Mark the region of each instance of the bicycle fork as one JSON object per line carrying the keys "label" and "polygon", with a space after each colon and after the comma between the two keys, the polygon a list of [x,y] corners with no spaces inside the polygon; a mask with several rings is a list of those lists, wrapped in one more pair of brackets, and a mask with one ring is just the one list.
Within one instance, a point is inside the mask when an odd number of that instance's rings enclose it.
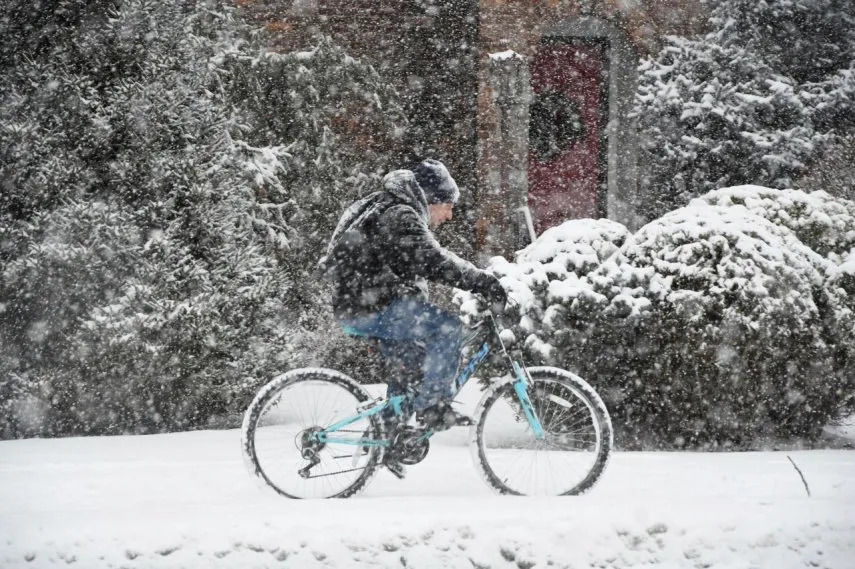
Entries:
{"label": "bicycle fork", "polygon": [[513,360],[513,367],[516,380],[513,385],[516,394],[519,400],[524,413],[531,427],[536,439],[543,439],[545,435],[544,430],[539,418],[536,413],[528,393],[528,388],[530,384],[527,373],[519,363]]}

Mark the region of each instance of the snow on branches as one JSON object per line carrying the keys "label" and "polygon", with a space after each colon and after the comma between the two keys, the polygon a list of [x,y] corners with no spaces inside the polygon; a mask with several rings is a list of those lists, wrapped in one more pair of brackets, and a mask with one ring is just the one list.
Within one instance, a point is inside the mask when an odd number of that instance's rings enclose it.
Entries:
{"label": "snow on branches", "polygon": [[[344,202],[366,190],[387,166],[377,150],[355,144],[360,127],[393,138],[400,134],[403,116],[394,94],[370,66],[351,58],[327,38],[317,38],[312,50],[297,54],[272,54],[224,3],[187,4],[129,0],[104,11],[68,1],[64,18],[49,12],[23,29],[14,18],[0,20],[0,31],[20,47],[0,56],[5,81],[0,86],[0,176],[4,181],[0,219],[0,437],[86,433],[155,432],[217,424],[237,417],[263,378],[316,354],[319,329],[313,312],[321,302],[310,269]],[[27,2],[15,0],[14,13],[33,11]]]}
{"label": "snow on branches", "polygon": [[649,219],[688,202],[692,198],[715,188],[751,183],[778,188],[789,187],[823,151],[853,127],[855,80],[851,68],[855,57],[855,6],[846,0],[759,2],[752,0],[716,0],[711,3],[710,32],[699,38],[670,37],[658,56],[642,61],[634,114],[638,120],[646,164],[645,193],[650,196]]}

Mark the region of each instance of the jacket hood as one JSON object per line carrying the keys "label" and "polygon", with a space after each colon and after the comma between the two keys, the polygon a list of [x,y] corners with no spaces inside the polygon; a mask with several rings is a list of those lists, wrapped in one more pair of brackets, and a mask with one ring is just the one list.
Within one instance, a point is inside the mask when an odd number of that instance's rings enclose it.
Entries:
{"label": "jacket hood", "polygon": [[391,195],[396,201],[412,207],[421,217],[427,221],[429,217],[426,198],[412,171],[403,169],[393,171],[387,174],[383,179],[383,186],[386,193]]}

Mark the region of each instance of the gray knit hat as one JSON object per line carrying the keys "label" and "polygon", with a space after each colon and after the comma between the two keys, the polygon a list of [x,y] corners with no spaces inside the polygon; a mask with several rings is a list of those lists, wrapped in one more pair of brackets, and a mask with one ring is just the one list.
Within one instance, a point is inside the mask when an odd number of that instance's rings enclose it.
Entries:
{"label": "gray knit hat", "polygon": [[456,183],[445,166],[439,161],[432,159],[426,159],[412,169],[415,177],[424,194],[428,204],[455,203],[459,200],[460,191]]}

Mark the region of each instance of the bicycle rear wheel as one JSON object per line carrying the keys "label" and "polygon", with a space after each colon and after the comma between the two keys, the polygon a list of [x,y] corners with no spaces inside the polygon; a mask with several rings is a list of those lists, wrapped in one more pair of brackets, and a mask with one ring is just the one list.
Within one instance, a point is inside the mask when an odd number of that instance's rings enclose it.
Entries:
{"label": "bicycle rear wheel", "polygon": [[473,458],[485,482],[500,493],[520,495],[574,495],[583,493],[594,485],[604,470],[613,444],[611,421],[605,406],[593,388],[576,375],[561,369],[548,367],[529,368],[532,383],[527,390],[534,409],[545,431],[541,438],[536,437],[523,410],[512,381],[498,384],[486,393],[479,404],[471,433]]}
{"label": "bicycle rear wheel", "polygon": [[312,435],[337,422],[356,415],[359,406],[369,400],[367,392],[351,378],[333,370],[315,368],[295,370],[277,377],[261,389],[245,413],[242,431],[242,451],[248,469],[281,495],[291,498],[318,498],[349,497],[362,490],[375,473],[383,451],[379,446],[362,446],[356,443],[363,438],[378,439],[383,438],[382,425],[376,416],[363,418],[334,433],[336,442],[318,443]]}

